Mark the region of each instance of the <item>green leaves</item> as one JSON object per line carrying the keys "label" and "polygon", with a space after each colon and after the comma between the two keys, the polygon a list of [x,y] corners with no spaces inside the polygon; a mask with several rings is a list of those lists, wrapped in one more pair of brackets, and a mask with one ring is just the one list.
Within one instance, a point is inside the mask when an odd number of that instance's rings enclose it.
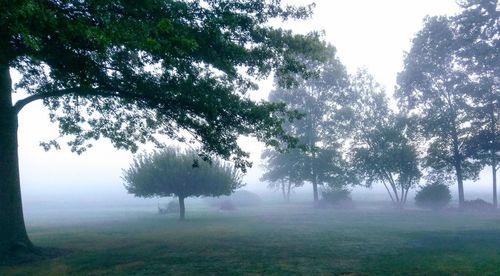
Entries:
{"label": "green leaves", "polygon": [[[17,104],[16,111],[35,100],[42,99],[49,108],[52,121],[59,123],[61,134],[73,136],[72,147],[76,152],[84,150],[85,140],[108,137],[116,147],[136,150],[139,143],[148,141],[157,142],[160,134],[179,141],[189,139],[201,144],[202,153],[209,154],[215,153],[227,159],[232,159],[242,170],[250,163],[244,160],[247,155],[236,142],[239,135],[252,135],[269,145],[292,145],[295,141],[281,128],[282,115],[288,114],[284,108],[273,104],[252,102],[243,96],[248,90],[257,88],[256,80],[275,73],[280,84],[291,85],[300,76],[311,76],[302,60],[319,59],[324,45],[318,34],[294,35],[290,31],[272,28],[266,23],[273,19],[300,19],[310,16],[310,8],[282,6],[278,1],[233,1],[215,0],[206,2],[171,0],[123,1],[23,1],[18,5],[5,5],[0,18],[3,28],[0,34],[2,53],[1,63],[6,63],[22,72],[23,78],[18,88],[27,90],[31,95]],[[190,133],[187,138],[179,133]]]}
{"label": "green leaves", "polygon": [[141,154],[136,157],[131,165],[129,169],[123,171],[123,178],[127,191],[139,197],[167,197],[172,195],[184,198],[194,196],[213,196],[228,195],[238,188],[242,186],[240,173],[232,166],[217,159],[208,162],[200,159],[196,153],[192,151],[188,151],[184,152],[174,148],[168,148],[151,154]]}

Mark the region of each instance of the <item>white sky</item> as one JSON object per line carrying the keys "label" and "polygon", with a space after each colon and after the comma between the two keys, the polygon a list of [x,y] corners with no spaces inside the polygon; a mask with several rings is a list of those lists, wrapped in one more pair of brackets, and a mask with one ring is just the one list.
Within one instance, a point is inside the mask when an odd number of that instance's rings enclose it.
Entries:
{"label": "white sky", "polygon": [[[358,67],[366,67],[375,77],[391,93],[395,83],[397,73],[402,69],[403,52],[409,50],[412,36],[421,28],[423,18],[427,15],[455,14],[458,10],[454,0],[317,0],[314,16],[310,21],[286,22],[284,26],[302,34],[310,30],[324,30],[326,40],[336,46],[340,59],[347,67],[350,72],[354,72]],[[20,114],[19,143],[22,189],[25,197],[49,200],[54,194],[80,196],[91,196],[97,199],[105,199],[110,196],[125,193],[120,177],[122,169],[127,167],[132,158],[132,153],[114,150],[108,141],[95,142],[95,147],[80,156],[72,153],[66,147],[59,151],[44,152],[38,145],[40,141],[56,137],[58,134],[56,126],[49,123],[47,113],[39,102],[26,107]],[[261,172],[259,159],[262,148],[253,139],[243,138],[244,149],[250,151],[254,165],[245,178],[249,190],[265,190],[266,184],[258,182]],[[254,98],[265,98],[271,88],[271,81],[262,82],[260,91],[255,92]],[[292,4],[303,4],[311,1],[296,1],[288,0]],[[484,187],[489,187],[490,180],[486,177],[480,182],[485,182]]]}

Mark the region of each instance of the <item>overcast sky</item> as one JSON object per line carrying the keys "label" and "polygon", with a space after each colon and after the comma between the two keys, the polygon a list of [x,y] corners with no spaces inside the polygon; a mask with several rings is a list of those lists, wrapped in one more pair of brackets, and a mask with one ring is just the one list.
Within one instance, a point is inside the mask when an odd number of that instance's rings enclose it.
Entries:
{"label": "overcast sky", "polygon": [[[394,87],[397,73],[401,70],[404,51],[409,50],[412,36],[421,28],[423,18],[427,15],[451,15],[459,10],[454,0],[317,0],[313,18],[307,21],[285,23],[285,27],[290,28],[297,32],[303,33],[312,30],[324,30],[326,40],[337,48],[339,58],[347,67],[351,73],[360,67],[366,67],[391,94]],[[49,123],[47,113],[39,102],[28,106],[20,113],[19,142],[22,187],[25,198],[50,198],[53,194],[68,195],[94,196],[101,199],[113,195],[125,193],[120,177],[122,169],[127,167],[133,157],[130,152],[114,150],[108,141],[95,142],[95,147],[80,156],[72,153],[67,148],[57,151],[44,152],[38,145],[40,141],[58,137],[58,132],[56,126]],[[250,151],[254,165],[245,178],[249,190],[264,190],[266,185],[258,183],[261,172],[259,161],[261,147],[250,139],[241,139],[245,144],[244,149]],[[254,98],[266,98],[272,83],[268,81],[262,83],[260,90],[255,92]],[[293,4],[303,4],[311,1],[290,1]],[[483,182],[490,182],[485,178]]]}

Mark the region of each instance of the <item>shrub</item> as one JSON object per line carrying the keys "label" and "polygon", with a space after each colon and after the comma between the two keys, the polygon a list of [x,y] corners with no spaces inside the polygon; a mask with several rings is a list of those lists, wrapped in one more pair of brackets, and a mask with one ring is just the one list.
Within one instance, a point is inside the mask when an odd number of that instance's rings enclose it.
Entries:
{"label": "shrub", "polygon": [[416,205],[422,208],[426,208],[436,210],[441,209],[448,205],[451,199],[451,194],[449,189],[447,185],[440,183],[433,183],[435,184],[430,184],[423,187],[416,193],[415,199]]}
{"label": "shrub", "polygon": [[347,189],[343,188],[332,187],[328,188],[322,189],[321,194],[322,198],[320,203],[319,206],[332,205],[336,207],[348,208],[353,207],[353,204],[351,196],[351,192]]}
{"label": "shrub", "polygon": [[474,199],[476,200],[465,201],[464,204],[464,208],[468,210],[479,211],[487,211],[494,210],[494,206],[492,204],[485,201],[481,199]]}

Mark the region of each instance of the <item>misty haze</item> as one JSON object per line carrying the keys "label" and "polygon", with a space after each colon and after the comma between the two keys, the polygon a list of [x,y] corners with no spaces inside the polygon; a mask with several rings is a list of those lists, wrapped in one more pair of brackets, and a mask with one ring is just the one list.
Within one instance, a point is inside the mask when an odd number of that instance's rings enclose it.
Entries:
{"label": "misty haze", "polygon": [[500,275],[500,215],[497,199],[497,175],[500,157],[499,91],[500,75],[500,6],[497,0],[361,0],[211,1],[159,0],[137,1],[27,1],[0,3],[0,155],[0,275],[480,275]]}

